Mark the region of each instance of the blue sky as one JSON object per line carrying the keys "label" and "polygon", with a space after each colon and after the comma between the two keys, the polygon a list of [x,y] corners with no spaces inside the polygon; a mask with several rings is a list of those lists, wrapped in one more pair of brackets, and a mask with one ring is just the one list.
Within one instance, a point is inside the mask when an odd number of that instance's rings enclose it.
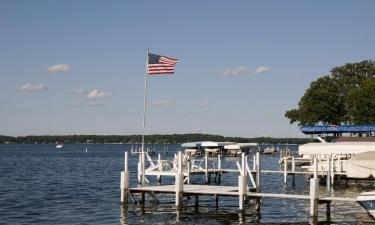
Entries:
{"label": "blue sky", "polygon": [[374,34],[375,2],[369,1],[159,1],[155,5],[150,1],[77,1],[73,0],[57,1],[32,1],[2,0],[0,4],[0,135],[95,134],[142,134],[142,123],[146,49],[154,53],[179,58],[175,75],[150,77],[146,134],[163,134],[200,132],[230,136],[254,137],[258,136],[291,137],[301,136],[296,125],[290,125],[284,114],[286,110],[296,107],[299,99],[312,81],[329,73],[330,68],[352,62],[375,58]]}

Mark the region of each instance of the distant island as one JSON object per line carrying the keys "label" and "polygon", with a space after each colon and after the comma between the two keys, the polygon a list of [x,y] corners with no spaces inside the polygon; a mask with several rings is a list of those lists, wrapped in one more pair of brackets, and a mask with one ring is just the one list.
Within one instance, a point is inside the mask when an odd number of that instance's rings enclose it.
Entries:
{"label": "distant island", "polygon": [[[57,143],[76,144],[88,143],[99,144],[108,144],[112,143],[123,144],[132,144],[141,143],[142,135],[58,135],[28,136],[16,136],[18,137],[0,135],[0,144],[10,143],[21,144],[53,144]],[[227,137],[218,135],[195,133],[189,134],[177,134],[163,135],[157,134],[149,135],[145,135],[145,142],[149,144],[162,144],[166,143],[171,144],[178,144],[187,142],[202,141],[213,141],[222,142],[226,141],[230,142],[251,143],[263,143],[276,144],[280,143],[285,144],[304,144],[311,140],[307,138],[282,138],[260,137],[249,138],[239,137]]]}

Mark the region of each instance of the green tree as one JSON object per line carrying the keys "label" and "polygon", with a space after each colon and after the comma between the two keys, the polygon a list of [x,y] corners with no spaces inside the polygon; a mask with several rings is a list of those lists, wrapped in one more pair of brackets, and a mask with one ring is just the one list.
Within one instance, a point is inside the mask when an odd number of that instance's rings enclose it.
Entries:
{"label": "green tree", "polygon": [[[354,96],[360,94],[365,95],[368,90],[361,91],[366,80],[375,77],[375,61],[368,60],[357,63],[349,63],[342,66],[333,68],[330,75],[322,77],[312,83],[298,103],[298,108],[287,111],[285,115],[290,121],[290,123],[298,122],[299,125],[312,125],[320,123],[338,124],[343,123],[359,123],[358,116],[371,115],[363,113],[359,114],[359,111],[366,111],[365,106],[374,100],[369,99],[365,105],[355,101],[355,107],[361,107],[359,108],[353,109]],[[366,118],[361,120],[361,124],[364,121],[372,121]]]}
{"label": "green tree", "polygon": [[375,124],[375,78],[368,78],[361,83],[361,88],[355,88],[350,91],[347,96],[347,100],[348,108],[348,115],[350,115],[350,121],[355,124]]}
{"label": "green tree", "polygon": [[343,115],[345,115],[344,109],[344,105],[340,99],[340,95],[338,83],[336,79],[329,76],[325,76],[320,78],[316,81],[312,82],[299,102],[298,109],[293,109],[286,112],[285,116],[290,119],[291,123],[299,121],[299,125],[310,125],[320,123],[330,123],[334,124],[338,123]]}

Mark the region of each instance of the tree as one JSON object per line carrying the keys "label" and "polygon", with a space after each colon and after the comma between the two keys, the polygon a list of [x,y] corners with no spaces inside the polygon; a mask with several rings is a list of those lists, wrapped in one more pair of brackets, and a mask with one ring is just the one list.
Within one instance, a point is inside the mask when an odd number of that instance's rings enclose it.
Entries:
{"label": "tree", "polygon": [[319,123],[330,123],[335,124],[339,122],[341,117],[345,114],[344,110],[344,106],[339,96],[340,94],[338,84],[336,79],[328,76],[320,77],[317,81],[312,82],[299,102],[298,109],[290,110],[286,112],[285,116],[290,119],[291,123],[299,121],[299,125],[311,125]]}
{"label": "tree", "polygon": [[375,124],[375,78],[368,78],[361,83],[361,88],[357,88],[353,89],[348,93],[347,98],[348,109],[348,115],[350,115],[350,120],[355,124]]}
{"label": "tree", "polygon": [[[359,123],[358,115],[365,116],[370,116],[370,114],[363,113],[365,105],[369,105],[374,100],[371,99],[365,104],[355,101],[356,95],[363,95],[367,94],[371,87],[367,87],[368,90],[361,91],[366,80],[375,78],[375,61],[367,60],[357,63],[349,63],[342,66],[333,68],[331,71],[331,75],[322,77],[312,83],[298,103],[298,108],[287,111],[285,115],[290,121],[290,123],[298,122],[299,125],[312,125],[320,123],[338,124],[343,123]],[[354,105],[360,108],[353,109]],[[366,119],[360,121],[371,121],[366,118]]]}

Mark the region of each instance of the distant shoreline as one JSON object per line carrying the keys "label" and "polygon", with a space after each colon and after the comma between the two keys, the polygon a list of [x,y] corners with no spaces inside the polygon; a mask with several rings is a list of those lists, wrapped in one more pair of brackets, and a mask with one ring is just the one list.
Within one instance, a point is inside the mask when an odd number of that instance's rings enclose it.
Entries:
{"label": "distant shoreline", "polygon": [[[142,135],[44,135],[38,136],[34,135],[24,136],[6,136],[0,135],[0,144],[53,144],[57,143],[74,144],[140,144],[142,139]],[[187,142],[202,141],[232,142],[247,143],[256,143],[279,144],[303,144],[309,142],[310,138],[283,138],[261,137],[248,138],[240,137],[228,137],[217,135],[207,134],[193,133],[191,134],[169,134],[163,135],[157,134],[149,135],[145,135],[145,140],[146,144],[178,144]]]}

